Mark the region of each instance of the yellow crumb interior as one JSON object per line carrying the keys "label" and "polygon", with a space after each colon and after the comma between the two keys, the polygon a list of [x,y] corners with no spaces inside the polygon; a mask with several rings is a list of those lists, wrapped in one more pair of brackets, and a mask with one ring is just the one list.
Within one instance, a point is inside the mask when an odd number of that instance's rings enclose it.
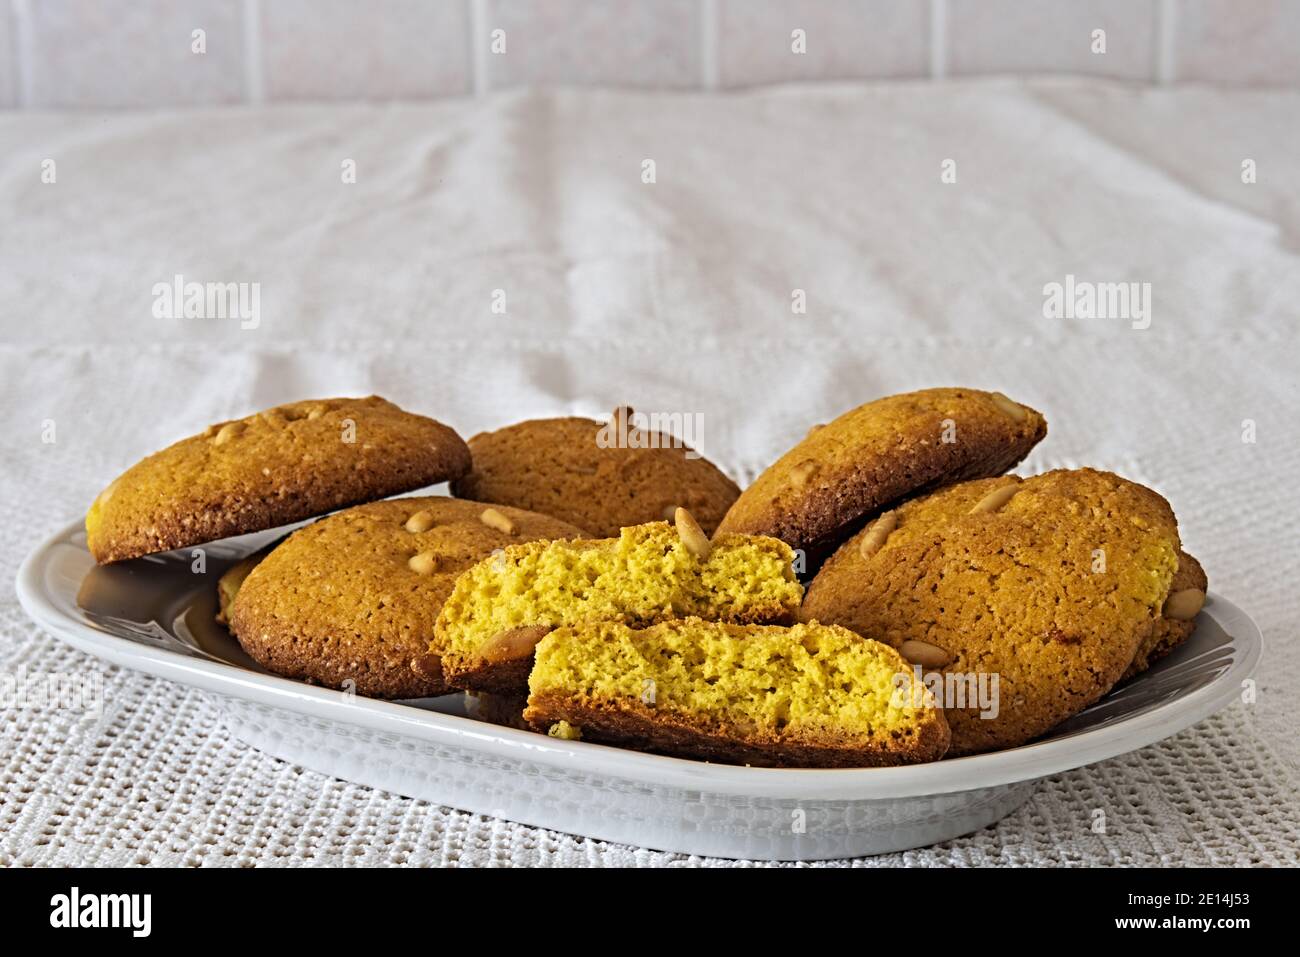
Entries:
{"label": "yellow crumb interior", "polygon": [[88,539],[93,541],[98,535],[103,526],[103,511],[107,502],[112,496],[116,482],[114,482],[99,494],[89,508],[85,518],[85,526]]}
{"label": "yellow crumb interior", "polygon": [[1143,544],[1137,551],[1136,561],[1132,563],[1130,574],[1126,575],[1123,587],[1132,589],[1132,594],[1144,605],[1161,610],[1168,595],[1179,564],[1178,550],[1163,540],[1155,540]]}
{"label": "yellow crumb interior", "polygon": [[812,623],[792,626],[735,626],[693,619],[667,622],[639,630],[615,623],[555,630],[539,644],[529,682],[531,695],[557,694],[598,704],[636,707],[637,702],[656,710],[702,719],[721,730],[749,735],[806,737],[839,742],[905,743],[917,733],[919,697],[913,697],[913,676],[906,662],[893,649],[839,627]]}
{"label": "yellow crumb interior", "polygon": [[771,621],[791,618],[802,601],[802,589],[792,569],[793,553],[787,544],[772,538],[738,535],[719,536],[706,560],[699,559],[686,548],[672,525],[663,522],[625,528],[618,539],[573,542],[557,541],[514,546],[477,564],[461,576],[442,610],[438,629],[441,654],[471,655],[489,639],[503,630],[532,625],[556,626],[581,622],[613,620],[636,624],[688,616],[727,621]]}
{"label": "yellow crumb interior", "polygon": [[251,572],[261,561],[267,552],[263,549],[243,559],[223,573],[218,580],[218,611],[217,620],[222,623],[230,622],[234,602],[244,581]]}
{"label": "yellow crumb interior", "polygon": [[548,735],[555,738],[566,740],[581,740],[581,729],[564,720],[560,720],[551,726],[548,730]]}

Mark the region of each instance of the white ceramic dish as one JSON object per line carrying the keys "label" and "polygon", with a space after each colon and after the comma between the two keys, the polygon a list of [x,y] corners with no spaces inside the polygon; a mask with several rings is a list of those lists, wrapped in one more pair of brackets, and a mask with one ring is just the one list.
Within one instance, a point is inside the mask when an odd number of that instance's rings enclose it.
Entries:
{"label": "white ceramic dish", "polygon": [[69,644],[114,663],[201,688],[216,697],[232,733],[261,751],[320,772],[409,796],[555,830],[664,850],[737,858],[804,860],[849,857],[911,848],[943,841],[991,824],[1021,805],[1045,776],[1137,749],[1188,727],[1234,701],[1261,656],[1261,632],[1245,613],[1221,597],[1210,595],[1193,638],[1160,663],[1036,743],[1003,752],[898,768],[833,770],[753,769],[662,757],[502,728],[470,717],[457,695],[417,702],[385,702],[351,696],[270,675],[253,664],[224,630],[211,623],[215,578],[235,559],[270,538],[265,534],[206,546],[206,572],[194,573],[189,550],[99,569],[88,554],[81,525],[75,523],[39,546],[21,566],[16,586],[22,604],[35,621]]}

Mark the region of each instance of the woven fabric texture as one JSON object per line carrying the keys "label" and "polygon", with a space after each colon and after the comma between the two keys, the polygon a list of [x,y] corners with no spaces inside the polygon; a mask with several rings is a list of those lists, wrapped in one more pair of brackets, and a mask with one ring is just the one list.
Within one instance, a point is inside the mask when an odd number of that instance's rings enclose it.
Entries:
{"label": "woven fabric texture", "polygon": [[[311,865],[748,865],[618,846],[437,807],[292,767],[233,739],[215,705],[194,689],[107,666],[66,647],[26,620],[10,584],[28,551],[80,513],[108,480],[141,456],[212,422],[294,398],[375,392],[453,424],[465,434],[540,414],[604,414],[616,404],[700,414],[699,448],[738,477],[749,477],[815,423],[877,395],[942,383],[999,389],[1046,412],[1051,432],[1024,468],[1095,464],[1150,484],[1170,499],[1214,589],[1252,613],[1266,636],[1257,696],[1155,746],[1042,781],[1029,803],[997,825],[941,846],[826,866],[1300,864],[1300,747],[1297,743],[1300,501],[1300,445],[1295,439],[1300,361],[1300,93],[1136,89],[1086,80],[784,89],[729,96],[522,92],[421,106],[325,107],[156,114],[0,115],[0,298],[5,304],[0,351],[0,673],[103,674],[101,715],[31,705],[0,708],[0,864]],[[180,274],[188,280],[260,283],[260,321],[156,317],[151,289]],[[1150,318],[1045,318],[1044,285],[1076,281],[1151,283]]]}

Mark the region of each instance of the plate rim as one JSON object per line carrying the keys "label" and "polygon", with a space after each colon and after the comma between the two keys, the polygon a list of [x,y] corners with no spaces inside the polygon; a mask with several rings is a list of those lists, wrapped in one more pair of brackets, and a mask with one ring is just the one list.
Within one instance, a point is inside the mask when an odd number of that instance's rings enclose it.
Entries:
{"label": "plate rim", "polygon": [[80,521],[68,524],[33,548],[21,563],[15,583],[20,605],[35,623],[66,644],[111,663],[221,695],[231,696],[323,720],[357,725],[378,733],[396,734],[439,745],[483,751],[496,757],[542,764],[566,772],[619,778],[637,785],[777,800],[885,800],[921,797],[1009,785],[1067,771],[1142,748],[1196,724],[1225,707],[1239,692],[1241,682],[1254,674],[1262,654],[1263,639],[1259,627],[1244,610],[1210,590],[1202,613],[1214,619],[1232,639],[1234,660],[1227,670],[1208,684],[1138,715],[1052,741],[1043,741],[1007,750],[900,767],[833,769],[781,769],[735,766],[657,755],[581,741],[573,742],[393,702],[359,697],[347,699],[338,692],[286,678],[249,671],[222,661],[192,657],[102,631],[65,615],[46,592],[44,572],[57,549],[75,547],[68,539],[83,527]]}

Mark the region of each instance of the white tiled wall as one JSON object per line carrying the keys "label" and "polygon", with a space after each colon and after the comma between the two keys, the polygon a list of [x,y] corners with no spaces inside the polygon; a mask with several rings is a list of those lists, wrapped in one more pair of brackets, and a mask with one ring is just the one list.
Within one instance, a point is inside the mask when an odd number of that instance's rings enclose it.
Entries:
{"label": "white tiled wall", "polygon": [[469,9],[465,3],[422,0],[365,0],[364,10],[357,0],[262,0],[247,5],[252,13],[250,32],[256,35],[261,65],[261,95],[270,100],[319,99],[392,99],[464,94],[471,89],[470,53],[471,37]]}
{"label": "white tiled wall", "polygon": [[1080,73],[1143,81],[1155,80],[1159,0],[1091,0],[1085,4],[1074,0],[948,0],[947,27],[947,65],[950,75],[1005,73]]}
{"label": "white tiled wall", "polygon": [[[0,0],[0,107],[73,108],[207,105],[265,101],[418,98],[477,93],[526,84],[596,84],[663,89],[725,89],[780,82],[952,76],[997,73],[1082,73],[1133,81],[1300,85],[1300,0]],[[195,30],[204,30],[205,51],[194,51]],[[1093,51],[1099,30],[1105,33],[1105,53]]]}
{"label": "white tiled wall", "polygon": [[[725,87],[807,80],[929,76],[930,70],[930,0],[721,0],[717,0],[716,38],[719,83]],[[800,41],[805,52],[792,52]]]}
{"label": "white tiled wall", "polygon": [[13,107],[17,102],[17,43],[12,16],[12,10],[8,7],[0,6],[0,109]]}
{"label": "white tiled wall", "polygon": [[1176,28],[1180,75],[1194,80],[1240,84],[1300,85],[1300,3],[1295,0],[1183,0]]}
{"label": "white tiled wall", "polygon": [[[524,0],[487,0],[482,4],[483,38],[487,51],[484,81],[489,88],[533,84],[619,85],[652,88],[686,89],[700,86],[702,65],[701,20],[704,6],[697,0]],[[492,53],[493,32],[504,32],[505,53]]]}
{"label": "white tiled wall", "polygon": [[[141,107],[160,104],[181,106],[239,102],[246,94],[245,36],[241,4],[222,0],[18,0],[12,4],[18,38],[18,72],[21,103],[36,108],[96,106],[115,107]],[[196,29],[204,31],[201,40],[206,53],[194,53]]]}

